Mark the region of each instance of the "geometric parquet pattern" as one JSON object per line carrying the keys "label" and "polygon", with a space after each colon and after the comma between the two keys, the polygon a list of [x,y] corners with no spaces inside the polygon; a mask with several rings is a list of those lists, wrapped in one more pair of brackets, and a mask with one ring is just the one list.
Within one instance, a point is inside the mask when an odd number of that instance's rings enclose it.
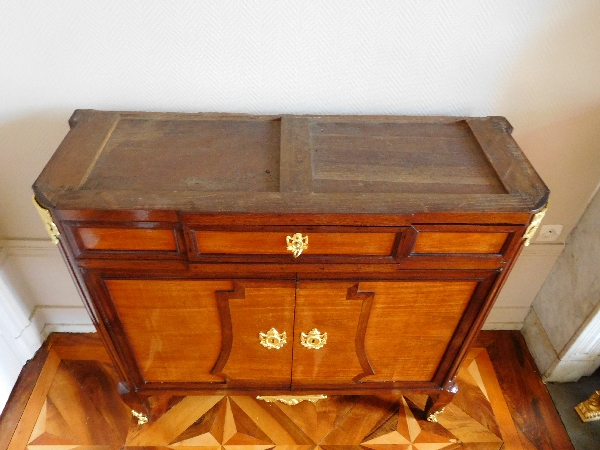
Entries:
{"label": "geometric parquet pattern", "polygon": [[362,396],[335,396],[315,403],[304,402],[294,406],[264,402],[248,396],[187,396],[173,399],[173,406],[154,423],[139,425],[116,392],[117,376],[107,357],[96,360],[59,359],[40,403],[41,407],[32,420],[32,432],[23,442],[28,450],[115,449],[134,447],[167,448],[185,450],[300,450],[369,449],[373,450],[504,449],[522,449],[520,441],[486,351],[482,349],[472,349],[458,376],[459,391],[454,400],[438,418],[439,423],[426,422],[422,412],[426,396],[411,394],[384,397]]}

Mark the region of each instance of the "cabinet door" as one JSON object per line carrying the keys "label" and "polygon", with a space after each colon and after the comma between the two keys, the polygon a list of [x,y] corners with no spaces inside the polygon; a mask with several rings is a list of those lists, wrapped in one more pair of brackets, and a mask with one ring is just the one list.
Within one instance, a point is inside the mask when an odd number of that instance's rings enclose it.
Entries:
{"label": "cabinet door", "polygon": [[431,280],[377,281],[359,282],[359,292],[372,292],[373,302],[364,338],[365,348],[374,374],[362,378],[361,382],[386,381],[432,381],[447,351],[467,308],[475,296],[482,296],[482,291],[477,289],[480,284],[478,280],[469,279]]}
{"label": "cabinet door", "polygon": [[[345,281],[300,281],[297,289],[296,322],[292,385],[297,386],[313,383],[322,384],[404,381],[432,381],[462,318],[479,284],[479,280],[467,279],[431,280]],[[317,349],[306,348],[301,343],[301,332],[307,333],[315,327],[321,334],[328,333],[325,345]]]}
{"label": "cabinet door", "polygon": [[255,281],[235,281],[233,292],[223,293],[218,299],[223,341],[219,358],[212,372],[221,375],[227,380],[229,387],[260,387],[289,388],[291,381],[292,347],[294,320],[295,281]]}
{"label": "cabinet door", "polygon": [[[290,386],[295,285],[293,281],[200,280],[182,279],[105,279],[104,283],[108,292],[124,337],[124,353],[131,352],[134,361],[125,364],[136,367],[145,382],[188,383],[219,383],[286,387]],[[261,345],[259,334],[268,332],[272,327],[287,334],[289,342],[278,349],[269,349]]]}
{"label": "cabinet door", "polygon": [[[359,293],[357,288],[358,282],[342,281],[298,281],[296,293],[296,308],[292,384],[296,386],[311,384],[350,383],[359,378],[371,373],[368,361],[360,337],[364,332],[369,313],[372,296]],[[310,333],[316,329],[320,335]],[[357,347],[356,341],[361,341]]]}

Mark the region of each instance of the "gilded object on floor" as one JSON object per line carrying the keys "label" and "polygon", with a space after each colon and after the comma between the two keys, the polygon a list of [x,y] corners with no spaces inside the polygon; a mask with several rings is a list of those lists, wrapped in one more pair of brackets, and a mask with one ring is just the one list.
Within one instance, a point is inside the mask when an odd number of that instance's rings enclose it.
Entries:
{"label": "gilded object on floor", "polygon": [[437,416],[444,412],[444,408],[443,408],[431,414],[427,417],[427,421],[435,423],[439,423],[438,422]]}
{"label": "gilded object on floor", "polygon": [[304,236],[300,233],[296,233],[292,236],[286,236],[287,250],[293,252],[293,255],[296,259],[302,252],[308,248],[308,236]]}
{"label": "gilded object on floor", "polygon": [[260,343],[265,347],[269,349],[280,349],[283,345],[287,343],[287,339],[286,332],[279,333],[275,328],[271,328],[267,333],[259,333]]}
{"label": "gilded object on floor", "polygon": [[49,211],[41,206],[33,196],[33,203],[37,210],[51,239],[54,244],[58,244],[59,241],[58,238],[60,234],[57,227],[52,218]]}
{"label": "gilded object on floor", "polygon": [[315,328],[307,333],[301,333],[301,344],[305,347],[311,349],[319,349],[323,347],[327,342],[327,333],[322,334]]}
{"label": "gilded object on floor", "polygon": [[583,422],[589,422],[593,421],[600,420],[600,390],[598,390],[587,400],[575,406],[575,409],[578,414]]}
{"label": "gilded object on floor", "polygon": [[525,233],[523,237],[525,240],[524,246],[529,246],[539,226],[547,211],[548,207],[547,204],[542,210],[535,214]]}
{"label": "gilded object on floor", "polygon": [[131,410],[132,415],[138,420],[138,425],[140,425],[144,424],[148,422],[148,417],[145,415],[141,413],[136,412],[135,410]]}
{"label": "gilded object on floor", "polygon": [[323,399],[327,399],[327,395],[306,395],[304,396],[259,396],[255,397],[259,400],[262,400],[269,403],[278,401],[287,405],[293,406],[298,404],[304,401],[308,401],[314,403],[318,401]]}

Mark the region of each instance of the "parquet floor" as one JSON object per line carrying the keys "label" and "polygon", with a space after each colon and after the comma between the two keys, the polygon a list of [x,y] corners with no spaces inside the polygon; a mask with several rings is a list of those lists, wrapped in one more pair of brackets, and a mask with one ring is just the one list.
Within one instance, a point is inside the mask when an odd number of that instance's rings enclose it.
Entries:
{"label": "parquet floor", "polygon": [[[127,447],[178,448],[190,450],[263,450],[272,449],[293,450],[358,448],[377,450],[497,449],[572,448],[563,430],[551,428],[562,427],[553,408],[536,406],[534,422],[523,424],[519,414],[514,414],[515,403],[514,394],[505,396],[490,355],[497,351],[497,339],[480,340],[480,346],[471,350],[458,376],[459,392],[436,423],[426,422],[422,413],[426,396],[410,394],[384,397],[362,396],[337,396],[315,403],[306,402],[293,406],[264,402],[248,396],[190,396],[173,399],[171,409],[155,422],[139,426],[116,392],[117,376],[99,340],[93,335],[55,335],[32,363],[37,365],[33,376],[21,378],[9,402],[9,407],[0,419],[0,447],[12,450],[68,450],[77,448],[114,449]],[[514,363],[524,368],[529,356],[516,350]],[[522,379],[514,389],[528,388]]]}

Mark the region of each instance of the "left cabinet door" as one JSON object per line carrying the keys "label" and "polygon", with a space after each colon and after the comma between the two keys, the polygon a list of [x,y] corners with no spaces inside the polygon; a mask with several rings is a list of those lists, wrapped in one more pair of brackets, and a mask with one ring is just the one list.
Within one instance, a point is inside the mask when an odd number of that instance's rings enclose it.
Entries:
{"label": "left cabinet door", "polygon": [[[263,280],[199,279],[123,279],[102,277],[107,297],[106,312],[115,318],[111,331],[116,347],[121,347],[119,353],[125,357],[124,365],[146,384],[163,383],[182,385],[193,383],[226,384],[230,387],[265,387],[288,388],[291,382],[292,345],[294,318],[295,282],[290,280],[274,281]],[[272,328],[279,333],[279,337],[263,338],[276,345],[265,346],[261,344],[261,336],[273,336]],[[283,332],[289,341],[284,343]]]}

